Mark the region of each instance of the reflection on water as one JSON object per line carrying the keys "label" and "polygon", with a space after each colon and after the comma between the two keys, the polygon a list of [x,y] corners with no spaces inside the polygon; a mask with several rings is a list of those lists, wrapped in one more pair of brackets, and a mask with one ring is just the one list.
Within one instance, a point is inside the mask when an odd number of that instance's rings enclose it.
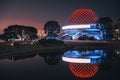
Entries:
{"label": "reflection on water", "polygon": [[102,50],[88,50],[84,51],[76,50],[71,50],[73,51],[69,51],[65,52],[63,58],[62,56],[63,61],[65,61],[77,63],[91,63],[89,64],[100,63],[102,60],[102,58],[106,57],[106,51]]}
{"label": "reflection on water", "polygon": [[115,59],[119,58],[119,63],[120,61],[120,50],[118,49],[114,49],[116,50],[69,50],[65,52],[64,53],[62,57],[62,60],[66,62],[68,62],[70,71],[77,77],[82,78],[90,78],[94,76],[97,72],[99,69],[100,68],[102,70],[106,69],[104,70],[106,70],[111,68],[112,66],[112,59],[117,58]]}
{"label": "reflection on water", "polygon": [[37,55],[35,54],[31,54],[29,55],[20,55],[14,56],[14,55],[9,57],[10,60],[14,60],[15,61],[28,58],[31,58]]}
{"label": "reflection on water", "polygon": [[87,50],[81,51],[83,50],[79,51],[81,50],[71,50],[66,52],[65,52],[62,58],[63,61],[68,62],[69,62],[69,67],[72,73],[76,76],[82,78],[89,78],[95,75],[97,72],[99,68],[99,64],[102,63],[103,60],[106,56],[106,51],[104,50]]}
{"label": "reflection on water", "polygon": [[69,63],[69,67],[72,73],[76,76],[82,78],[89,78],[95,75],[99,68],[97,63],[93,64],[77,63]]}
{"label": "reflection on water", "polygon": [[42,57],[44,57],[44,61],[49,65],[55,65],[59,63],[60,61],[60,57],[61,59],[60,54],[53,53],[51,54],[38,54]]}
{"label": "reflection on water", "polygon": [[13,61],[22,60],[22,59],[31,58],[36,56],[36,53],[32,52],[31,53],[27,53],[19,54],[21,53],[17,54],[6,55],[4,56],[0,55],[0,60],[3,59],[9,59]]}
{"label": "reflection on water", "polygon": [[[92,80],[90,79],[97,80],[114,80],[114,78],[119,78],[118,73],[120,74],[120,68],[119,70],[120,64],[120,49],[93,49],[83,48],[81,49],[71,49],[64,52],[60,52],[56,53],[53,51],[53,53],[45,53],[35,52],[18,54],[14,54],[3,56],[0,53],[0,74],[1,80],[6,80],[10,79],[14,80],[18,80],[19,77],[21,77],[20,80],[36,80],[36,78],[40,80],[40,79],[45,80],[53,79],[54,80],[58,79],[73,80],[85,79]],[[9,77],[12,76],[13,76],[13,74],[15,78]],[[103,72],[103,71],[107,71],[108,72]],[[108,77],[106,76],[111,75]],[[19,74],[16,74],[17,73]]]}

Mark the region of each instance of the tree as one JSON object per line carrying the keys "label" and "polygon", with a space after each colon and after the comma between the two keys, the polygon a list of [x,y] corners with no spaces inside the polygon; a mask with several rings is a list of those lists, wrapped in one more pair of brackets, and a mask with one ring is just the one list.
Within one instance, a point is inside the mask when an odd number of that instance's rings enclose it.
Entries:
{"label": "tree", "polygon": [[33,27],[29,26],[19,25],[12,25],[8,26],[5,30],[4,28],[4,34],[3,32],[2,38],[6,40],[10,39],[14,39],[18,38],[22,40],[26,40],[30,39],[31,36],[36,36],[37,34],[37,29]]}
{"label": "tree", "polygon": [[57,21],[49,21],[47,22],[46,22],[44,26],[44,30],[47,35],[47,39],[55,39],[57,35],[60,31],[60,26]]}
{"label": "tree", "polygon": [[109,41],[113,36],[113,22],[111,18],[109,17],[100,17],[98,21],[98,23],[103,25],[105,28],[107,32],[105,33],[107,33],[106,36]]}
{"label": "tree", "polygon": [[1,38],[1,33],[0,35],[0,40]]}
{"label": "tree", "polygon": [[25,27],[24,34],[25,35],[27,35],[28,39],[33,39],[37,38],[37,29],[33,27]]}
{"label": "tree", "polygon": [[49,65],[55,65],[59,64],[61,55],[61,53],[56,54],[52,53],[53,54],[49,53],[47,54],[38,54],[42,57],[43,57],[45,62]]}
{"label": "tree", "polygon": [[115,23],[114,26],[114,32],[113,32],[115,40],[120,40],[120,18],[118,18]]}

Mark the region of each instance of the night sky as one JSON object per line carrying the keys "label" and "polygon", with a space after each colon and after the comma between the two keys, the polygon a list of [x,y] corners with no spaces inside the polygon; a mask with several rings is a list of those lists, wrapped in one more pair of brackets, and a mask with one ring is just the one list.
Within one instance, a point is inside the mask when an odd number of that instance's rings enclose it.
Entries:
{"label": "night sky", "polygon": [[96,13],[98,17],[102,17],[106,16],[107,17],[111,17],[112,20],[115,20],[120,17],[120,0],[0,0],[0,32],[9,25],[19,24],[20,25],[33,26],[37,28],[38,29],[43,29],[44,25],[47,21],[53,20],[58,21],[61,26],[66,25],[68,24],[68,20],[73,11],[78,9],[87,8],[91,9],[96,12]]}

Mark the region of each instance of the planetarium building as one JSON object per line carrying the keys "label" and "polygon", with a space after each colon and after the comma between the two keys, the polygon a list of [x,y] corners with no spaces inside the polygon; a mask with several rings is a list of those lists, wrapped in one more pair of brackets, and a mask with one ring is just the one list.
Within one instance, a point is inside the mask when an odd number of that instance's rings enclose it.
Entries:
{"label": "planetarium building", "polygon": [[64,40],[106,40],[106,32],[105,27],[101,24],[97,23],[98,19],[94,11],[90,9],[77,9],[79,10],[75,10],[72,14],[69,19],[69,25],[63,26],[62,28],[62,32],[65,34],[60,37]]}
{"label": "planetarium building", "polygon": [[63,39],[68,40],[105,40],[106,38],[106,32],[104,28],[101,24],[80,24],[78,25],[71,25],[63,26],[62,28],[62,32],[66,33],[62,36]]}

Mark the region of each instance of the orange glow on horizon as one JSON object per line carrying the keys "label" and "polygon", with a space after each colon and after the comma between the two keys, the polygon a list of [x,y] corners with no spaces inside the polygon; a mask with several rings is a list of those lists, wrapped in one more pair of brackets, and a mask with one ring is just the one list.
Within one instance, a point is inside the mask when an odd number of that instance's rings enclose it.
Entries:
{"label": "orange glow on horizon", "polygon": [[3,30],[9,26],[12,25],[21,25],[28,26],[32,26],[39,30],[42,30],[44,25],[43,23],[30,22],[22,20],[4,20],[0,22],[0,33],[3,33]]}

